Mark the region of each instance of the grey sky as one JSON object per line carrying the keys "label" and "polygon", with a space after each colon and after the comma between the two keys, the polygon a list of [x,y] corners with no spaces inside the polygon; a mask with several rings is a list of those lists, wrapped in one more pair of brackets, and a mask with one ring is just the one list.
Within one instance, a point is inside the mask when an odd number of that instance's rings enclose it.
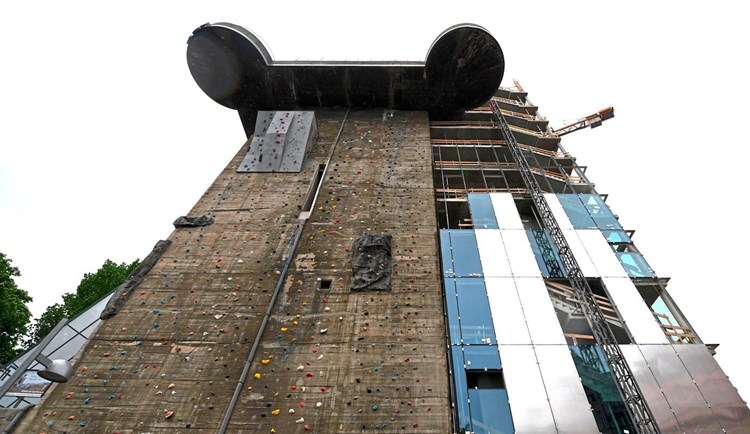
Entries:
{"label": "grey sky", "polygon": [[743,229],[747,207],[744,127],[748,114],[750,68],[745,59],[750,33],[745,21],[750,8],[745,2],[629,2],[616,5],[600,2],[370,2],[295,2],[231,5],[226,2],[5,2],[0,5],[3,62],[0,76],[0,248],[24,274],[17,282],[34,296],[34,314],[76,287],[84,273],[95,271],[106,258],[121,262],[144,257],[156,241],[168,237],[175,217],[185,215],[245,140],[237,114],[210,101],[193,82],[185,62],[185,41],[194,28],[205,22],[227,21],[244,26],[264,39],[276,59],[421,60],[440,31],[456,23],[472,22],[486,27],[500,42],[506,57],[505,87],[516,77],[554,127],[613,104],[617,116],[596,130],[567,135],[562,144],[590,169],[587,173],[627,229],[636,229],[635,243],[659,275],[673,278],[667,288],[705,342],[720,343],[718,360],[744,397],[750,396],[750,374],[745,372],[746,343],[743,324],[750,304],[750,289],[740,274],[746,265]]}

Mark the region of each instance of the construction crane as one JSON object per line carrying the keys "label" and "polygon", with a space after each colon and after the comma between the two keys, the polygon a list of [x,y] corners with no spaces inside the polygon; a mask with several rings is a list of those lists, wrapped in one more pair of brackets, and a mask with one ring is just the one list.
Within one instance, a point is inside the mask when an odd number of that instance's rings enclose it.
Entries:
{"label": "construction crane", "polygon": [[542,190],[534,177],[530,166],[519,146],[503,114],[497,101],[491,100],[490,105],[507,146],[525,184],[544,229],[549,231],[574,292],[574,296],[592,330],[596,342],[603,352],[621,396],[636,427],[639,434],[659,434],[660,431],[636,381],[600,308],[594,299],[593,292],[582,272],[545,198]]}
{"label": "construction crane", "polygon": [[593,129],[601,125],[603,121],[610,119],[614,117],[614,108],[610,106],[595,113],[582,118],[574,122],[553,131],[557,136],[561,136],[589,127]]}

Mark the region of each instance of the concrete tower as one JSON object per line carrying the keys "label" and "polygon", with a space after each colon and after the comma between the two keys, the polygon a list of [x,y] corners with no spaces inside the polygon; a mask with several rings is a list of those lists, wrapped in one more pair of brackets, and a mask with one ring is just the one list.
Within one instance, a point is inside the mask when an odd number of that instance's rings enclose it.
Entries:
{"label": "concrete tower", "polygon": [[[437,37],[424,63],[279,62],[273,59],[257,37],[242,27],[220,22],[199,27],[188,40],[188,66],[199,87],[216,102],[237,111],[249,138],[188,214],[175,221],[175,230],[101,309],[102,320],[74,361],[75,373],[68,383],[54,386],[20,423],[17,433],[62,432],[403,433],[507,433],[740,432],[750,425],[750,411],[666,291],[667,279],[656,276],[585,173],[559,143],[564,131],[552,132],[522,88],[499,89],[505,64],[499,44],[482,27],[457,25]],[[614,114],[608,110],[580,125],[593,126]]]}

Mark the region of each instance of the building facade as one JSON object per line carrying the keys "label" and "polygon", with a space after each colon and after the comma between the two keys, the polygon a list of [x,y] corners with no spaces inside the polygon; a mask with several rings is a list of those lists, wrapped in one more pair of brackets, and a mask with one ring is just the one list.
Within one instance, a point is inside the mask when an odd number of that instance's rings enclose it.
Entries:
{"label": "building facade", "polygon": [[[253,33],[225,22],[198,27],[188,43],[188,62],[196,82],[214,101],[237,110],[249,138],[168,238],[140,283],[115,295],[75,362],[75,373],[68,383],[55,385],[21,423],[18,432],[316,432],[509,433],[740,432],[750,425],[750,411],[665,290],[668,280],[656,275],[600,195],[521,88],[499,88],[504,62],[498,43],[480,27],[456,26],[437,38],[425,63],[337,63],[275,62]],[[637,398],[645,413],[626,403],[623,397]]]}

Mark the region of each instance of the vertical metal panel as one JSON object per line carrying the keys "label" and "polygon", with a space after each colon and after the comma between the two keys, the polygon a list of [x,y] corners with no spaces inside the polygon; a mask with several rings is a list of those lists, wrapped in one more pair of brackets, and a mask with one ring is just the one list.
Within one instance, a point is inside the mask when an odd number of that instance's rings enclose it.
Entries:
{"label": "vertical metal panel", "polygon": [[544,196],[551,211],[560,228],[564,230],[570,230],[575,229],[570,221],[570,220],[559,201],[557,194],[545,193]]}
{"label": "vertical metal panel", "polygon": [[507,277],[512,276],[510,266],[501,235],[499,230],[491,229],[477,229],[475,231],[481,264],[484,276],[501,277]]}
{"label": "vertical metal panel", "polygon": [[586,249],[578,236],[577,231],[573,230],[563,230],[562,232],[581,270],[585,277],[599,277],[598,271],[592,262]]}
{"label": "vertical metal panel", "polygon": [[579,376],[567,345],[544,345],[534,347],[556,424],[559,433],[581,434],[586,433],[598,433],[599,431]]}
{"label": "vertical metal panel", "polygon": [[485,277],[485,281],[496,338],[499,344],[532,344],[515,284],[512,278],[489,278]]}
{"label": "vertical metal panel", "polygon": [[636,343],[643,344],[667,344],[668,341],[665,334],[635,286],[628,277],[616,277],[612,278],[601,278],[606,290],[612,302],[616,307]]}
{"label": "vertical metal panel", "polygon": [[713,357],[704,345],[700,344],[674,345],[675,350],[700,391],[710,406],[712,411],[724,429],[730,433],[740,433],[750,429],[750,410]]}
{"label": "vertical metal panel", "polygon": [[576,230],[576,233],[581,241],[600,276],[615,277],[628,277],[628,275],[607,241],[600,230]]}
{"label": "vertical metal panel", "polygon": [[499,228],[502,229],[524,229],[521,219],[511,193],[490,193],[490,196]]}
{"label": "vertical metal panel", "polygon": [[662,434],[683,434],[684,432],[678,421],[673,413],[670,405],[648,366],[637,345],[619,345],[620,349],[635,378],[638,385],[651,411]]}
{"label": "vertical metal panel", "polygon": [[511,411],[515,428],[517,434],[547,434],[556,432],[554,421],[537,362],[533,347],[529,346],[506,346],[500,346],[500,352],[503,362],[504,377],[508,393]]}
{"label": "vertical metal panel", "polygon": [[668,401],[671,405],[676,417],[686,432],[691,433],[714,433],[721,432],[721,426],[710,410],[708,405],[680,360],[671,345],[638,345],[642,353]]}
{"label": "vertical metal panel", "polygon": [[525,231],[521,230],[500,230],[510,264],[511,270],[514,277],[540,277],[542,276]]}
{"label": "vertical metal panel", "polygon": [[533,344],[558,344],[565,345],[566,341],[556,313],[546,287],[542,278],[518,278],[515,282],[521,302],[531,338]]}

